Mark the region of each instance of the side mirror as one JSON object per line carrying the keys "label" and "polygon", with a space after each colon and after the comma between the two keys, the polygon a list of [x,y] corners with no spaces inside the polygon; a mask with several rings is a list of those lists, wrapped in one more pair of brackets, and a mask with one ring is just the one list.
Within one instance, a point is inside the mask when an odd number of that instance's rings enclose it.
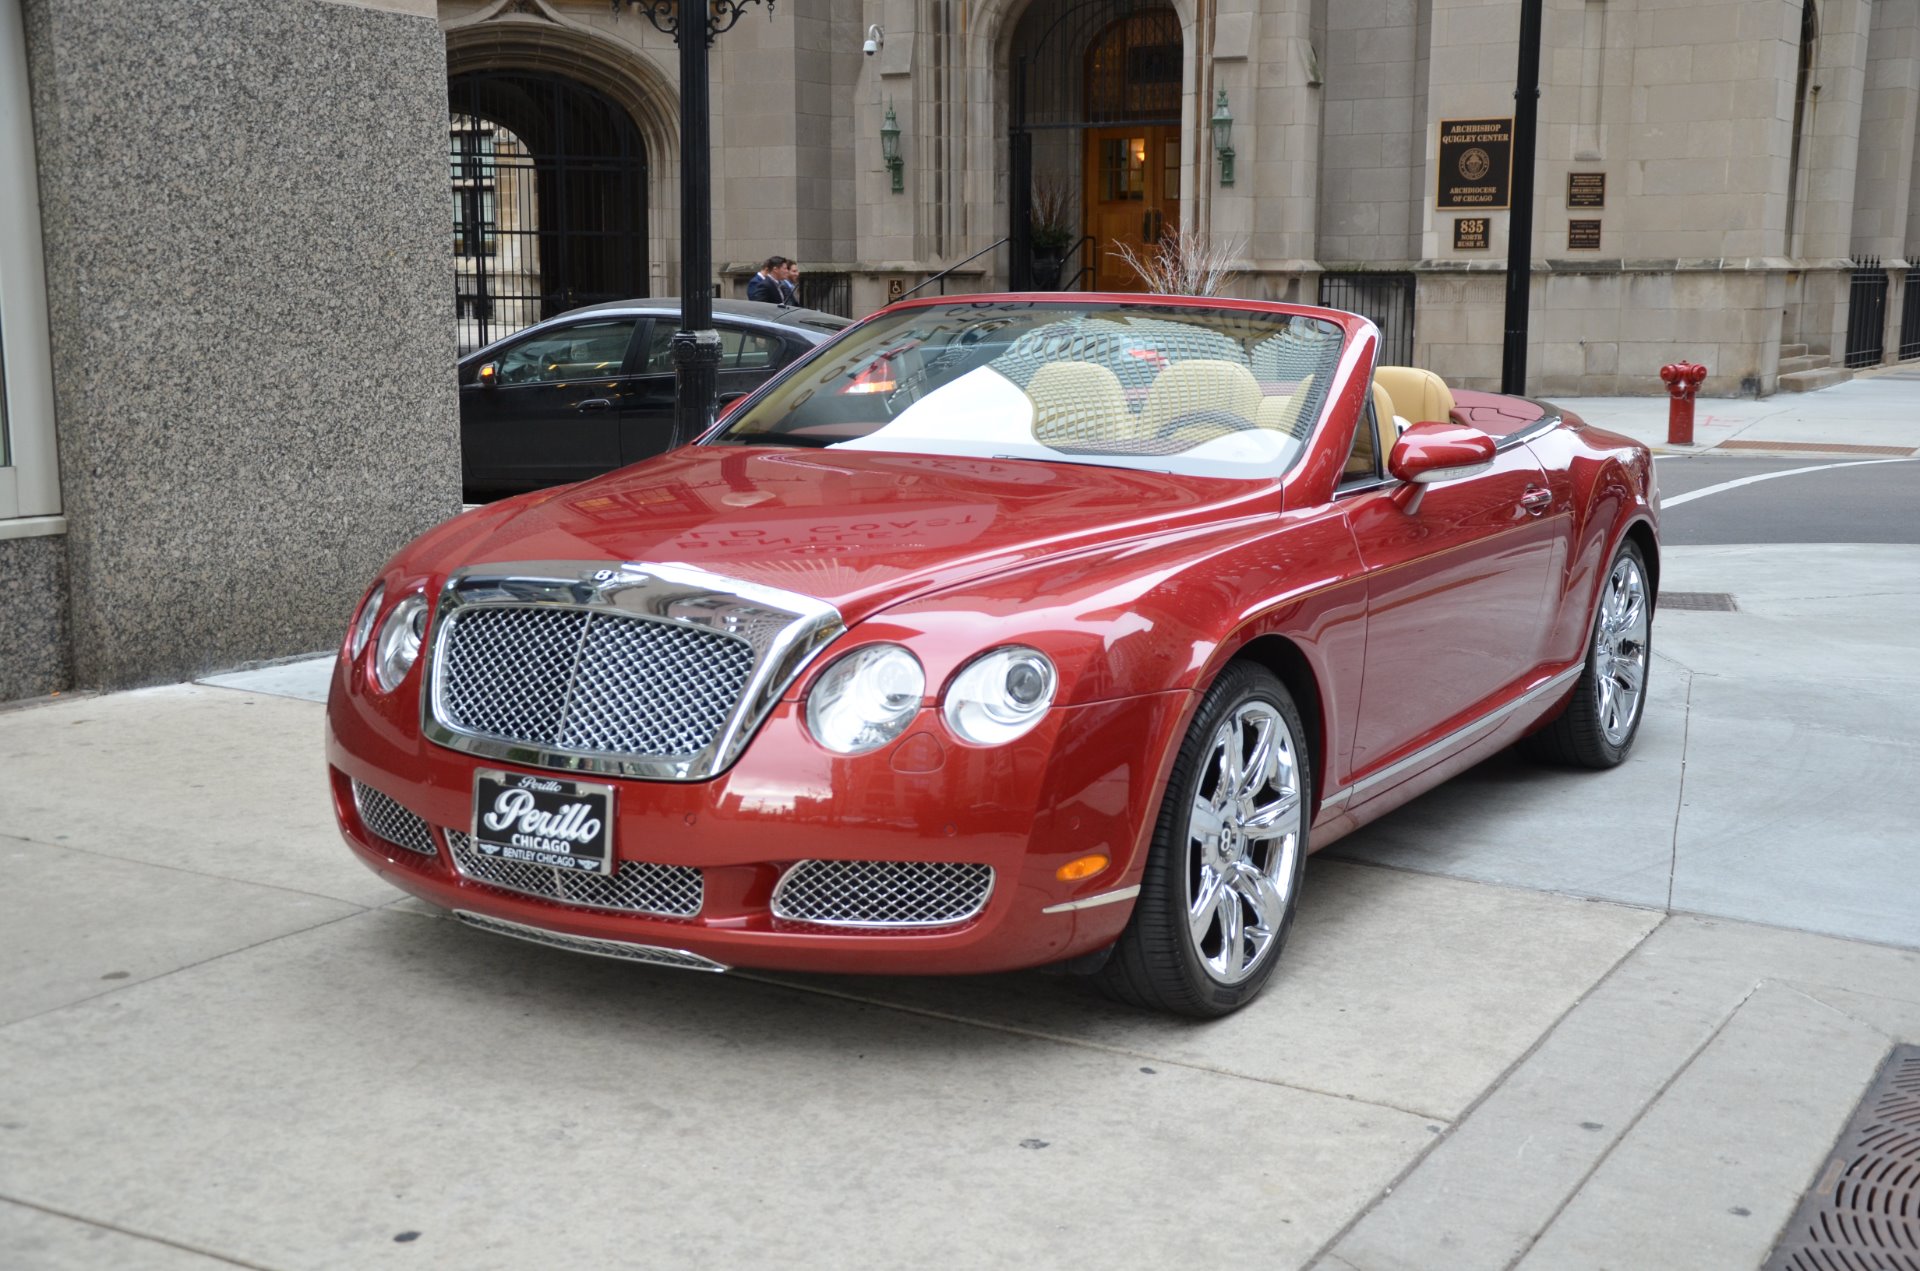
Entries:
{"label": "side mirror", "polygon": [[1428,421],[1411,425],[1394,443],[1386,465],[1391,476],[1407,484],[1394,496],[1408,514],[1416,512],[1427,484],[1479,475],[1492,467],[1496,451],[1494,439],[1478,429],[1456,423]]}
{"label": "side mirror", "polygon": [[477,372],[476,381],[482,388],[489,389],[497,387],[499,371],[499,365],[495,362],[489,362],[482,365]]}

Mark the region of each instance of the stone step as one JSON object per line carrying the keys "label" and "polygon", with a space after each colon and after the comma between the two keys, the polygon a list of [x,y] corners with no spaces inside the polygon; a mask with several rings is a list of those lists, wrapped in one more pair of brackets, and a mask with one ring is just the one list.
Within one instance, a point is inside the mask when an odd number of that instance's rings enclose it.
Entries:
{"label": "stone step", "polygon": [[1853,371],[1844,368],[1828,366],[1820,369],[1804,370],[1780,375],[1778,383],[1779,390],[1785,392],[1805,392],[1814,391],[1849,381],[1853,378]]}
{"label": "stone step", "polygon": [[1826,355],[1812,355],[1805,354],[1796,356],[1781,356],[1777,372],[1782,375],[1805,371],[1822,369],[1831,365],[1831,358]]}
{"label": "stone step", "polygon": [[1787,344],[1780,345],[1779,353],[1782,360],[1807,355],[1808,347],[1805,343]]}

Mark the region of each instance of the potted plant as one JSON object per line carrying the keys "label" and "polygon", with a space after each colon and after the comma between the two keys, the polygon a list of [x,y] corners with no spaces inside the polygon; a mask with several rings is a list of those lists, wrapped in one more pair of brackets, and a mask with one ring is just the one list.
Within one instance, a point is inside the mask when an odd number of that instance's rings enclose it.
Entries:
{"label": "potted plant", "polygon": [[1060,288],[1066,252],[1078,236],[1077,217],[1071,197],[1063,186],[1055,182],[1042,180],[1035,182],[1030,212],[1029,235],[1032,285],[1038,290],[1056,290]]}

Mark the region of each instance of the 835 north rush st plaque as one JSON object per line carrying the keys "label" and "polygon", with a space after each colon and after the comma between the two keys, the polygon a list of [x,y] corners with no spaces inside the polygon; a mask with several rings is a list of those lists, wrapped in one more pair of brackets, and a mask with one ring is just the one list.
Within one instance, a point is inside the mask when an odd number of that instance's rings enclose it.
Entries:
{"label": "835 north rush st plaque", "polygon": [[1509,206],[1512,153],[1512,118],[1440,121],[1437,208],[1443,210],[1502,210]]}

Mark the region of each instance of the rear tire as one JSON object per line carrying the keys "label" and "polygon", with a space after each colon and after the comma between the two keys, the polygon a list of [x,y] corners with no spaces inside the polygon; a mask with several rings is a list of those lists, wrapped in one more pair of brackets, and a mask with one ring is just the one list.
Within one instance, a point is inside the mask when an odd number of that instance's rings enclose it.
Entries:
{"label": "rear tire", "polygon": [[1584,667],[1570,698],[1556,717],[1525,741],[1526,748],[1538,757],[1569,766],[1603,769],[1620,765],[1630,751],[1644,711],[1651,656],[1651,627],[1654,599],[1641,549],[1629,539],[1616,552],[1601,591]]}
{"label": "rear tire", "polygon": [[1132,918],[1095,981],[1109,996],[1136,1006],[1200,1018],[1222,1017],[1251,1001],[1272,975],[1291,927],[1306,856],[1311,777],[1300,715],[1286,687],[1271,672],[1251,662],[1231,663],[1208,690],[1175,759]]}

